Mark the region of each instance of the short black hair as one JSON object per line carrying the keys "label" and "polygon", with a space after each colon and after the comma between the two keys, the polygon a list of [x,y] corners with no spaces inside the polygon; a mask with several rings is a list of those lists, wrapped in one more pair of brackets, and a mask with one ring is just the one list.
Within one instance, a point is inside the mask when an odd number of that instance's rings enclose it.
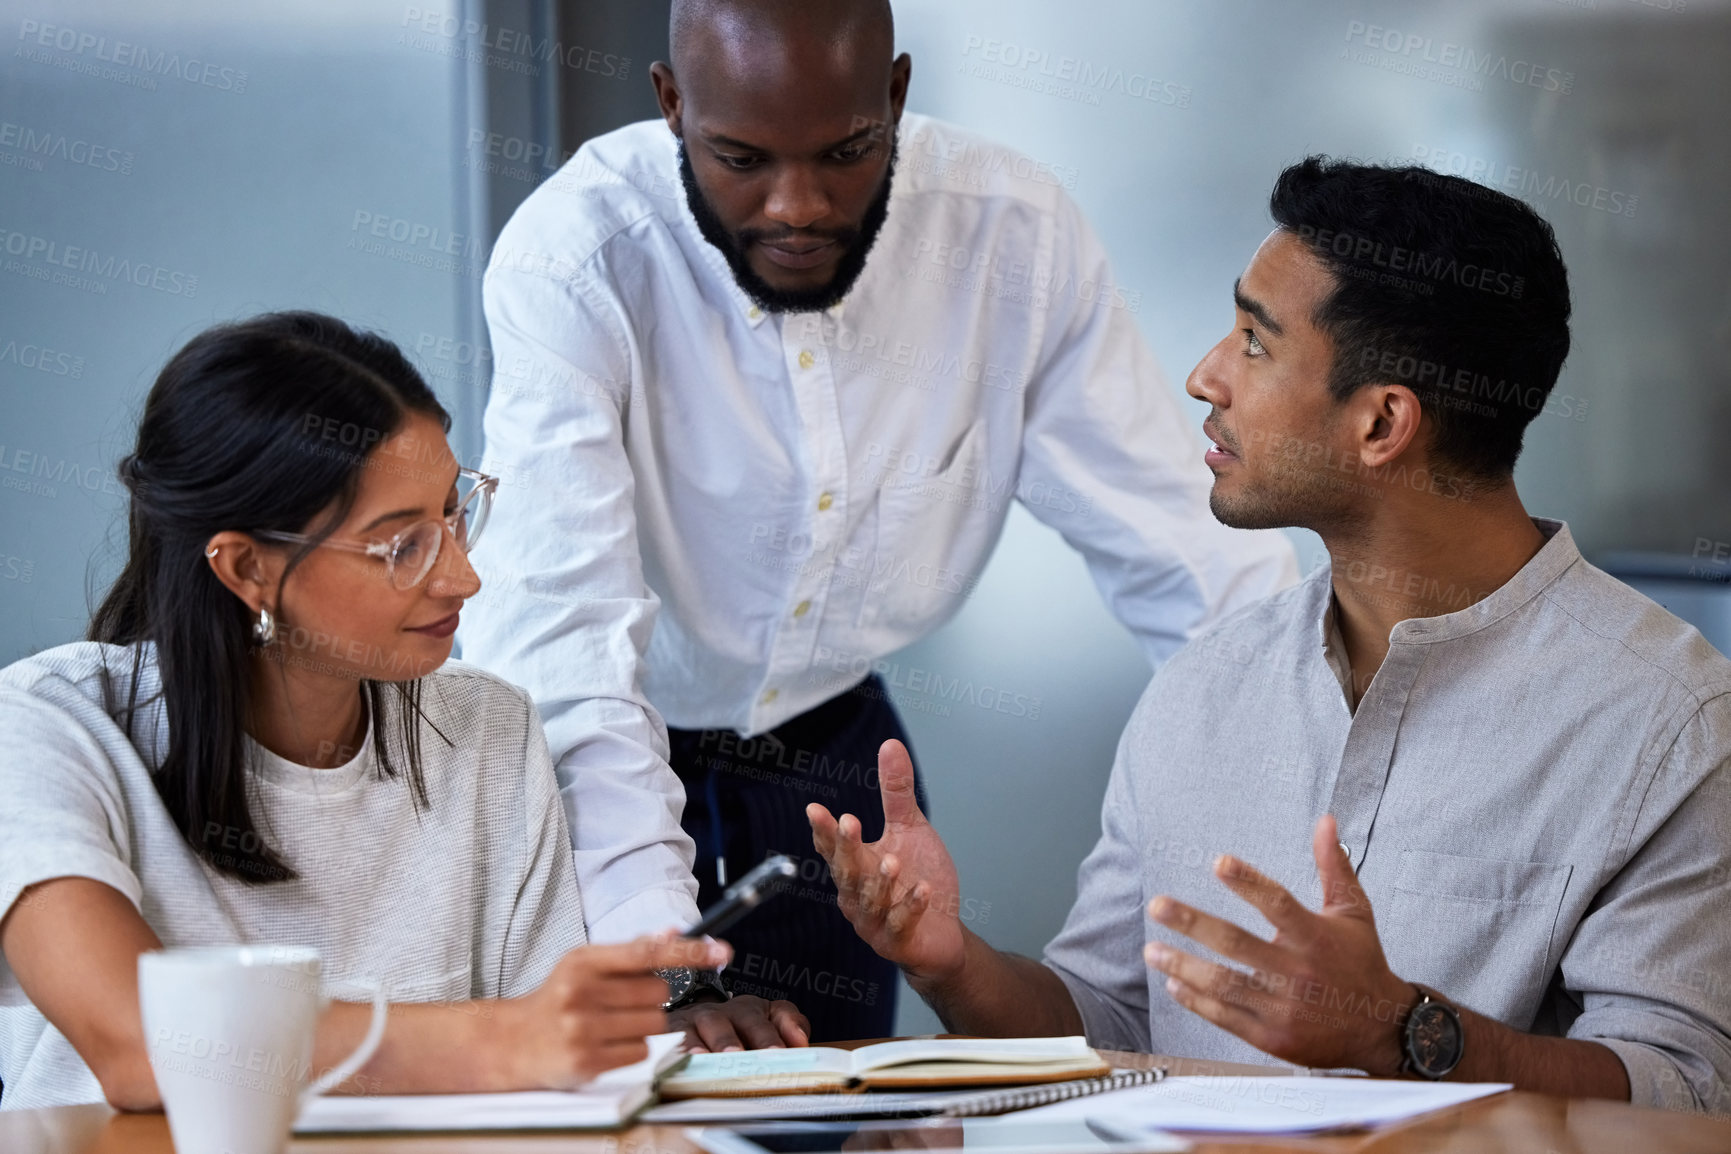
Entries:
{"label": "short black hair", "polygon": [[1472,478],[1501,482],[1512,475],[1526,427],[1542,409],[1570,349],[1570,297],[1566,269],[1550,224],[1519,199],[1470,181],[1417,166],[1380,166],[1313,156],[1282,171],[1269,200],[1274,222],[1300,239],[1332,273],[1337,284],[1312,319],[1336,346],[1329,388],[1342,401],[1363,385],[1384,381],[1411,387],[1436,428],[1431,450],[1441,460]]}

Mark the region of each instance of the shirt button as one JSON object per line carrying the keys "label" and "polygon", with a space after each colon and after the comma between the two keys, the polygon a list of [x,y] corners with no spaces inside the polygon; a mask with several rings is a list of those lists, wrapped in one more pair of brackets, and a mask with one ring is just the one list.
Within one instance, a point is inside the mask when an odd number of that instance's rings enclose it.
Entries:
{"label": "shirt button", "polygon": [[809,611],[811,602],[809,600],[804,600],[797,605],[793,611],[793,617],[798,618],[802,617]]}
{"label": "shirt button", "polygon": [[817,504],[818,511],[827,511],[833,506],[833,494],[826,492],[820,495]]}
{"label": "shirt button", "polygon": [[762,314],[761,309],[755,305],[749,308],[747,315],[749,319],[754,321],[760,318]]}
{"label": "shirt button", "polygon": [[1351,862],[1352,854],[1350,846],[1342,840],[1337,843],[1347,858],[1349,863]]}
{"label": "shirt button", "polygon": [[815,362],[815,357],[811,351],[809,349],[801,351],[798,357],[798,362],[801,369],[810,370]]}
{"label": "shirt button", "polygon": [[773,702],[778,697],[778,690],[774,688],[769,688],[762,696],[760,700],[762,704],[767,705]]}

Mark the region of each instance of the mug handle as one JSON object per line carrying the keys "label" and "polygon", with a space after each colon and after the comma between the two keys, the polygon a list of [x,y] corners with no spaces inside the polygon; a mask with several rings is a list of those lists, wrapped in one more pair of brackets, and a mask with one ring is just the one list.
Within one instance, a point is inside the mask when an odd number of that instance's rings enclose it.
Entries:
{"label": "mug handle", "polygon": [[[310,1099],[326,1093],[351,1076],[369,1061],[376,1051],[384,1033],[388,1014],[388,1004],[384,983],[370,979],[356,979],[354,984],[371,988],[373,994],[371,1019],[367,1033],[359,1045],[349,1056],[315,1080],[301,1093],[300,1100],[303,1109]],[[320,1001],[328,1004],[328,998]]]}

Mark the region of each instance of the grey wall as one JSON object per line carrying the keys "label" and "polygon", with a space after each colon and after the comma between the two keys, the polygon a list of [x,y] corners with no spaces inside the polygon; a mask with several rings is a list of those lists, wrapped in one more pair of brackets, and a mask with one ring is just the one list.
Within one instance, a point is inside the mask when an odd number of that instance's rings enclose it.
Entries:
{"label": "grey wall", "polygon": [[[92,600],[117,573],[126,542],[114,462],[130,448],[136,413],[157,370],[177,346],[210,323],[281,307],[315,307],[385,331],[407,345],[461,333],[464,293],[488,250],[465,224],[461,127],[466,99],[463,69],[446,54],[449,39],[405,29],[401,4],[352,0],[252,6],[209,0],[137,5],[105,0],[5,1],[0,12],[6,48],[0,61],[0,498],[0,662],[81,636]],[[481,397],[433,380],[466,428],[476,423]]]}
{"label": "grey wall", "polygon": [[[137,406],[165,356],[203,325],[272,307],[317,307],[383,330],[411,350],[456,416],[457,451],[476,461],[484,390],[476,273],[508,211],[584,137],[653,112],[646,68],[664,49],[665,0],[236,3],[217,0],[2,0],[0,13],[0,251],[0,663],[77,636],[125,545],[112,463],[127,447]],[[1267,229],[1266,191],[1281,166],[1310,151],[1427,161],[1519,189],[1555,223],[1576,280],[1578,346],[1548,411],[1534,424],[1518,479],[1534,511],[1567,517],[1587,549],[1731,555],[1731,489],[1724,469],[1731,413],[1725,123],[1731,73],[1731,14],[1716,0],[1382,0],[1071,0],[896,0],[899,42],[915,59],[911,107],[968,125],[1053,166],[1104,237],[1173,388],[1230,322],[1229,285]],[[958,856],[973,925],[997,944],[1036,953],[1068,908],[1120,727],[1149,673],[1133,643],[1102,610],[1084,569],[1054,535],[1017,511],[975,597],[948,627],[885,665],[891,685],[940,671],[946,695],[895,688],[929,784],[934,817]],[[500,30],[594,50],[549,67]],[[1488,77],[1422,60],[1467,50],[1492,62]],[[1019,717],[982,707],[969,685],[1024,704]],[[1399,31],[1401,52],[1367,46],[1368,25]],[[54,260],[95,266],[67,284]],[[931,1024],[922,1007],[908,1006],[904,1029]],[[1069,80],[1085,68],[1110,88]],[[460,21],[487,22],[490,45]],[[1539,87],[1517,82],[1536,64]]]}

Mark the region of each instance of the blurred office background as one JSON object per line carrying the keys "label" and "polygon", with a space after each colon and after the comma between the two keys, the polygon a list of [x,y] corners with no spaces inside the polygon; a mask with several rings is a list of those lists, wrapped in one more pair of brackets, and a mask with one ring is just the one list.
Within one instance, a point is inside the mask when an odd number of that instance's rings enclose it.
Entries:
{"label": "blurred office background", "polygon": [[[1427,164],[1521,194],[1554,223],[1575,281],[1575,348],[1551,403],[1530,429],[1518,479],[1531,510],[1568,519],[1584,549],[1731,648],[1731,154],[1731,4],[1723,0],[1308,0],[1070,0],[896,0],[899,46],[915,58],[910,108],[956,121],[1032,156],[1068,187],[1102,235],[1173,389],[1230,323],[1229,286],[1267,230],[1266,193],[1281,167],[1311,151]],[[139,404],[165,357],[207,324],[284,306],[320,309],[386,332],[414,355],[456,420],[452,441],[466,464],[482,464],[479,423],[488,385],[478,280],[493,238],[516,205],[587,137],[655,113],[647,66],[665,56],[667,0],[306,0],[268,5],[249,0],[3,0],[0,118],[0,663],[79,637],[126,546],[114,461],[127,450]],[[1018,509],[976,595],[943,631],[896,657],[887,673],[927,772],[934,818],[956,852],[975,927],[997,944],[1037,955],[1068,909],[1121,725],[1150,674],[1136,647],[1101,607],[1082,564],[1055,535]],[[895,685],[918,669],[1038,700],[1037,716],[1015,717]],[[904,998],[903,1030],[930,1028],[932,1016]],[[1315,538],[1293,534],[1307,568],[1320,553]],[[1069,80],[1082,63],[1107,86]]]}

